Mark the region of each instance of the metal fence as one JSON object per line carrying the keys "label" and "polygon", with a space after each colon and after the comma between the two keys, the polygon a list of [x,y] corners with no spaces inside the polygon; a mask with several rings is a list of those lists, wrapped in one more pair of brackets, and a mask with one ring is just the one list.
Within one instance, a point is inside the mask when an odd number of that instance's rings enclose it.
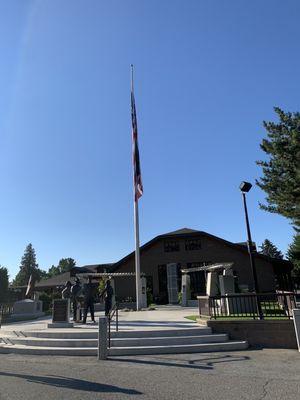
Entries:
{"label": "metal fence", "polygon": [[265,319],[276,319],[280,318],[287,319],[292,319],[292,309],[296,307],[296,300],[294,292],[279,292],[277,293],[271,293],[257,294],[253,293],[241,294],[232,294],[221,296],[216,296],[212,297],[206,296],[202,296],[198,297],[199,303],[199,310],[200,316],[213,319],[226,318],[246,318],[259,319],[258,302],[260,302],[262,313],[262,317]]}
{"label": "metal fence", "polygon": [[6,321],[6,320],[13,312],[13,304],[9,303],[4,303],[0,304],[0,328],[2,324],[2,323]]}

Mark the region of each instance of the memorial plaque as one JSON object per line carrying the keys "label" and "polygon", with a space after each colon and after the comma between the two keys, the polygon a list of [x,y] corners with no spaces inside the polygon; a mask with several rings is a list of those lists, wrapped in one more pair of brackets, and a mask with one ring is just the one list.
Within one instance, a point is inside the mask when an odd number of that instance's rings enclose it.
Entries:
{"label": "memorial plaque", "polygon": [[53,300],[53,309],[52,322],[55,323],[64,323],[69,322],[69,307],[70,309],[69,303],[69,299],[61,299],[57,300]]}

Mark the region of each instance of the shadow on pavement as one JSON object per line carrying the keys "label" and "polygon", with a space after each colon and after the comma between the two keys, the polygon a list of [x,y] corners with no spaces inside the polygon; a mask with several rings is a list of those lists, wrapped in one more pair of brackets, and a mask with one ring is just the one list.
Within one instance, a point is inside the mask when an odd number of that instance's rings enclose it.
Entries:
{"label": "shadow on pavement", "polygon": [[29,382],[33,383],[37,383],[41,384],[48,385],[60,388],[69,388],[67,389],[86,391],[92,392],[121,393],[131,395],[140,395],[143,393],[136,390],[123,388],[116,386],[98,383],[85,380],[59,376],[52,375],[48,376],[37,376],[4,372],[0,372],[0,376],[9,377],[15,377],[25,379]]}
{"label": "shadow on pavement", "polygon": [[209,357],[192,360],[177,359],[167,358],[151,359],[138,359],[110,357],[109,359],[112,361],[124,362],[128,363],[139,364],[156,365],[170,367],[188,368],[192,369],[209,370],[213,369],[213,365],[218,363],[237,362],[245,361],[250,360],[250,357],[246,356],[219,355],[221,356]]}

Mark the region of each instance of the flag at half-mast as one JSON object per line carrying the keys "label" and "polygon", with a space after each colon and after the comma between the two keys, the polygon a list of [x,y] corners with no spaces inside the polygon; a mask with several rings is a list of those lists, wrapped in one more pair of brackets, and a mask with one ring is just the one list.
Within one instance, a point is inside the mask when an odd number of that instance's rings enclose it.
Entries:
{"label": "flag at half-mast", "polygon": [[135,102],[133,87],[131,90],[131,105],[132,127],[132,134],[133,156],[133,162],[134,184],[134,190],[135,202],[143,195],[143,187],[141,174],[140,159],[139,157],[138,138],[137,120]]}

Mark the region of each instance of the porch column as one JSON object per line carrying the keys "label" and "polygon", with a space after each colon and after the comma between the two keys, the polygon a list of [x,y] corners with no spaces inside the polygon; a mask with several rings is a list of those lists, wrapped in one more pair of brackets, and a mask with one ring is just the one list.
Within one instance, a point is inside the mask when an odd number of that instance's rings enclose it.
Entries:
{"label": "porch column", "polygon": [[188,274],[183,274],[182,277],[182,307],[186,307],[188,306],[188,302],[191,298],[190,283],[190,275]]}
{"label": "porch column", "polygon": [[178,293],[177,272],[177,264],[175,263],[169,263],[171,264],[167,264],[167,277],[168,297],[168,303],[171,304],[178,304]]}

